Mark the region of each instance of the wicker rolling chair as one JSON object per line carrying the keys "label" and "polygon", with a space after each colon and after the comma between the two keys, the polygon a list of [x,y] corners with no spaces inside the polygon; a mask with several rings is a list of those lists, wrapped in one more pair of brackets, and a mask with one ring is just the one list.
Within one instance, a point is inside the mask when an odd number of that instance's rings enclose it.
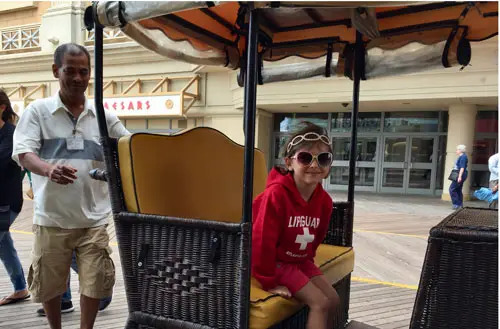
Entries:
{"label": "wicker rolling chair", "polygon": [[[126,328],[246,328],[246,318],[250,315],[250,328],[304,328],[308,310],[294,300],[287,300],[260,290],[255,280],[244,280],[249,270],[244,261],[250,247],[250,225],[241,223],[243,176],[243,148],[215,129],[207,128],[196,128],[181,134],[173,136],[145,134],[135,134],[116,140],[103,140],[105,152],[114,160],[113,168],[107,173],[127,297],[129,312]],[[347,322],[349,300],[350,274],[353,268],[354,258],[352,247],[352,208],[345,202],[334,206],[333,220],[324,245],[320,246],[316,260],[338,290],[342,303],[338,311],[335,328],[343,328]],[[255,150],[254,197],[265,188],[267,173],[263,152]],[[250,300],[241,297],[246,295],[250,288]]]}
{"label": "wicker rolling chair", "polygon": [[498,329],[498,211],[490,209],[472,208],[467,207],[454,212],[430,230],[428,245],[410,325],[410,329],[427,329],[442,328],[465,329]]}

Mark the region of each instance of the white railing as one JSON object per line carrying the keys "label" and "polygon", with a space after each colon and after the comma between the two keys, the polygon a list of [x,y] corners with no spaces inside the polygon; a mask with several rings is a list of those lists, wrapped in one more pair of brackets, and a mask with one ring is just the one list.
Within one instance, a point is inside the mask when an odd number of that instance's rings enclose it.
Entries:
{"label": "white railing", "polygon": [[0,53],[8,52],[33,51],[40,50],[40,24],[32,24],[23,26],[0,29],[0,42],[1,46]]}
{"label": "white railing", "polygon": [[[104,42],[120,42],[127,41],[128,37],[119,29],[118,28],[114,29],[105,28],[103,31],[103,36]],[[91,31],[86,31],[86,35],[85,42],[86,44],[90,44],[94,42],[94,32],[93,30]]]}

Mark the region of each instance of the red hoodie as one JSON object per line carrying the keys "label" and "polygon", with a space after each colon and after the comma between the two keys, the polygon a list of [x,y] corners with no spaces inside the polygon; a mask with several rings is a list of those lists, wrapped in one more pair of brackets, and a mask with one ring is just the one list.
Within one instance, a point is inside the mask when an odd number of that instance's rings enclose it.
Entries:
{"label": "red hoodie", "polygon": [[303,199],[296,186],[291,173],[283,174],[275,168],[269,174],[265,191],[256,197],[253,203],[252,259],[252,274],[262,285],[264,290],[268,290],[277,286],[275,275],[276,262],[297,263],[307,260],[313,260],[318,246],[323,240],[326,234],[332,211],[332,199],[319,183],[308,202]]}

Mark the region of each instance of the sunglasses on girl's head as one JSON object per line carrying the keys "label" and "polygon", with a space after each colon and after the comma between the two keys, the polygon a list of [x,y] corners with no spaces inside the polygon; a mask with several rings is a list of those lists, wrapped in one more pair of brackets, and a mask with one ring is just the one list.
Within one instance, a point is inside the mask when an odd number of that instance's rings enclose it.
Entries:
{"label": "sunglasses on girl's head", "polygon": [[314,160],[316,160],[319,166],[323,168],[328,167],[330,166],[333,160],[333,158],[332,153],[328,152],[324,152],[317,155],[314,155],[309,152],[303,151],[301,151],[291,158],[291,159],[295,159],[299,162],[298,163],[304,166],[310,166]]}
{"label": "sunglasses on girl's head", "polygon": [[287,152],[291,152],[290,151],[292,147],[301,143],[304,141],[320,141],[327,145],[331,145],[331,142],[327,135],[320,135],[314,132],[309,132],[302,135],[298,135],[293,138],[287,146]]}

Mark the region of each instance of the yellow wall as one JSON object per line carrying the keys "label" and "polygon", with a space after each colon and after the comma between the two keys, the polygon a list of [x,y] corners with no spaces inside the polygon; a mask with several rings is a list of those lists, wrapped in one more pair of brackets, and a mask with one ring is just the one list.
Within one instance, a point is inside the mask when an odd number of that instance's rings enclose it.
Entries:
{"label": "yellow wall", "polygon": [[242,115],[232,115],[228,116],[216,116],[218,117],[205,118],[205,125],[219,130],[225,134],[231,139],[237,143],[242,144],[244,143],[243,123],[243,119]]}
{"label": "yellow wall", "polygon": [[31,24],[40,23],[41,21],[41,17],[51,5],[50,1],[25,1],[21,2],[0,2],[0,28],[12,27]]}

